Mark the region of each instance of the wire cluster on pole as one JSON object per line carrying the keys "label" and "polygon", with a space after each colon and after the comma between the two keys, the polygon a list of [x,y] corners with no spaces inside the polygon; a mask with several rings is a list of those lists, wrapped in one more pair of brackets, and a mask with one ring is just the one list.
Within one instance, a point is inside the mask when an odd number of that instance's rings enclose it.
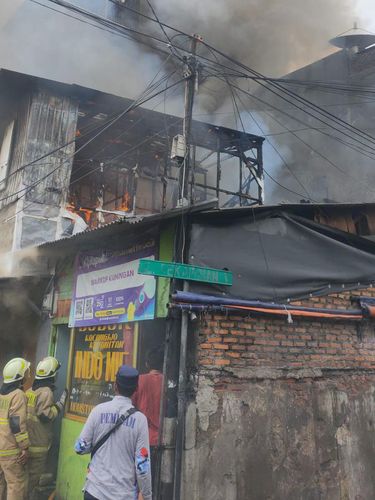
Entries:
{"label": "wire cluster on pole", "polygon": [[[284,78],[269,78],[207,43],[202,40],[202,46],[207,49],[205,53],[200,52],[196,57],[207,76],[224,79],[230,89],[235,114],[241,122],[241,114],[232,93],[241,92],[271,108],[276,108],[273,104],[259,96],[248,92],[232,81],[251,80],[267,93],[313,121],[318,122],[320,126],[309,126],[294,114],[278,108],[280,112],[305,125],[311,130],[315,130],[344,146],[348,147],[370,159],[375,159],[375,137],[366,131],[357,127],[292,90],[291,87],[304,86],[315,88],[320,91],[347,94],[369,99],[375,93],[375,89],[371,86],[359,85],[349,85],[338,82],[310,81]],[[120,3],[110,0],[119,8],[124,9],[142,18],[149,23],[157,24],[163,35],[162,39],[154,32],[149,32],[120,24],[76,6],[65,0],[29,0],[32,2],[95,27],[147,46],[156,53],[168,55],[180,63],[184,59],[183,54],[190,55],[190,49],[178,43],[176,38],[193,39],[192,35],[161,21],[152,5],[150,0],[146,0],[152,16]],[[337,170],[342,170],[331,160],[327,159],[327,164]],[[275,181],[269,173],[265,172],[271,180]],[[288,165],[288,170],[296,177]],[[277,183],[284,188],[290,191],[287,187]],[[313,149],[305,140],[306,145]],[[295,136],[302,142],[300,136]],[[276,150],[277,146],[271,145]],[[310,201],[315,201],[309,196]],[[299,197],[302,193],[296,193]]]}

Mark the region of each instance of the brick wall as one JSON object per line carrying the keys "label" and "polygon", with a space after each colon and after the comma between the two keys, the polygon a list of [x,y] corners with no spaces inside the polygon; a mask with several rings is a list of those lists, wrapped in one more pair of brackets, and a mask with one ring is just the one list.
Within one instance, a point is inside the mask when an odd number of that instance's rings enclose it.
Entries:
{"label": "brick wall", "polygon": [[[215,314],[205,316],[201,321],[199,327],[199,341],[198,358],[200,367],[215,368],[226,367],[241,368],[250,366],[289,369],[307,368],[350,369],[375,369],[375,322],[369,321],[361,322],[329,320],[310,320],[293,318],[293,324],[288,324],[287,319],[268,316],[249,317],[236,315]],[[349,299],[353,296],[375,296],[375,289],[371,289],[346,292],[323,297],[315,297],[308,300],[294,302],[291,304],[314,307],[350,309],[355,307]]]}

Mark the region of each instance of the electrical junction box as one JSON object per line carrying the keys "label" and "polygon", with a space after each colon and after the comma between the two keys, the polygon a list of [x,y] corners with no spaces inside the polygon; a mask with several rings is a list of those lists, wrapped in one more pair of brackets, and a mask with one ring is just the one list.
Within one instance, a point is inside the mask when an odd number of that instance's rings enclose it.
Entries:
{"label": "electrical junction box", "polygon": [[185,138],[184,136],[179,134],[174,137],[172,141],[171,155],[171,159],[175,159],[180,160],[184,159],[186,155],[186,143]]}

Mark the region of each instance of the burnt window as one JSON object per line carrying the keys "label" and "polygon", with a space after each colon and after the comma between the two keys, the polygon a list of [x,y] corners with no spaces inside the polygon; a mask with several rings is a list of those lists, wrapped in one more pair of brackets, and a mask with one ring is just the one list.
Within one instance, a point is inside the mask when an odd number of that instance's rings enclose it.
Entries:
{"label": "burnt window", "polygon": [[367,215],[363,214],[358,214],[357,216],[353,216],[353,220],[355,225],[356,233],[357,234],[362,236],[366,236],[370,235],[370,230]]}

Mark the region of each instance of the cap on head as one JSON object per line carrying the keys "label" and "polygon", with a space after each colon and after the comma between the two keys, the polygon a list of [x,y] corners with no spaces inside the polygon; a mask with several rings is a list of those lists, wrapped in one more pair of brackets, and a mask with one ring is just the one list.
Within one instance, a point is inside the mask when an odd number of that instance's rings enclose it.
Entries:
{"label": "cap on head", "polygon": [[131,390],[136,388],[138,384],[139,372],[134,368],[130,366],[126,365],[122,365],[118,370],[116,376],[116,383],[123,389],[127,389]]}
{"label": "cap on head", "polygon": [[57,371],[61,366],[58,360],[51,356],[49,356],[44,358],[39,362],[37,366],[35,379],[39,380],[49,378],[55,376]]}
{"label": "cap on head", "polygon": [[3,383],[8,384],[18,381],[22,380],[25,376],[26,373],[30,367],[30,362],[29,362],[23,358],[13,358],[6,364],[3,370]]}

